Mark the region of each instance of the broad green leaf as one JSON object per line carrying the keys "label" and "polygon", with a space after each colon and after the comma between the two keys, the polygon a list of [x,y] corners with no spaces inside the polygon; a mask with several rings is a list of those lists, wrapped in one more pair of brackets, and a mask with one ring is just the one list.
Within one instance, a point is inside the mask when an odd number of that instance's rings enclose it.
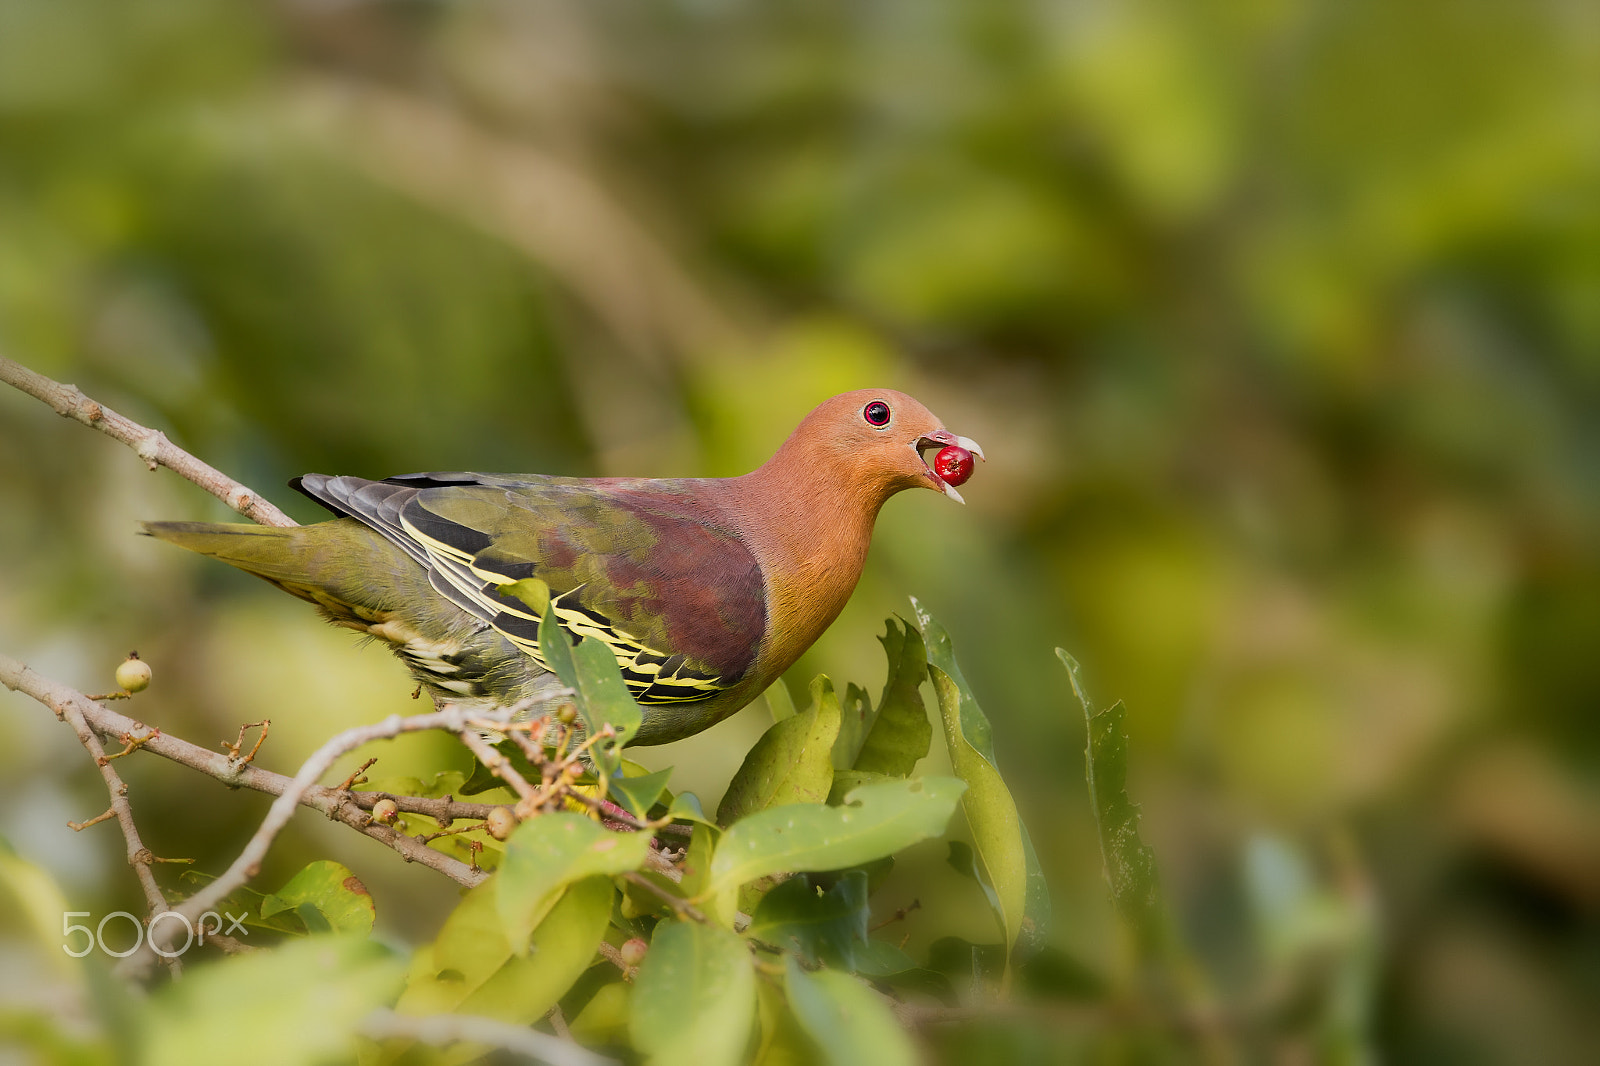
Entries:
{"label": "broad green leaf", "polygon": [[1086,776],[1100,841],[1105,872],[1116,909],[1128,924],[1145,959],[1159,953],[1165,940],[1165,927],[1153,852],[1139,837],[1139,808],[1131,802],[1126,792],[1127,740],[1123,725],[1125,710],[1120,702],[1102,711],[1095,711],[1081,680],[1081,667],[1071,655],[1059,647],[1055,652],[1067,670],[1075,694],[1082,707],[1087,723]]}
{"label": "broad green leaf", "polygon": [[221,1062],[244,1066],[341,1061],[353,1058],[353,1033],[363,1018],[392,997],[405,967],[401,959],[367,939],[338,936],[317,936],[279,944],[273,948],[186,967],[184,978],[161,987],[139,1009],[147,1039],[140,1060],[177,1066],[209,1066]]}
{"label": "broad green leaf", "polygon": [[571,1035],[580,1043],[591,1046],[626,1042],[628,1019],[631,1012],[631,994],[633,986],[625,981],[618,980],[601,986],[569,1023]]}
{"label": "broad green leaf", "polygon": [[406,986],[394,1008],[401,1013],[418,1016],[451,1011],[502,967],[513,955],[495,905],[496,884],[492,880],[467,892],[446,919],[433,943],[417,950],[408,969]]}
{"label": "broad green leaf", "polygon": [[823,963],[847,969],[854,969],[856,948],[866,943],[868,930],[867,875],[862,869],[847,872],[825,893],[805,875],[796,875],[779,884],[765,895],[756,909],[746,936],[784,950],[797,952],[808,965]]}
{"label": "broad green leaf", "polygon": [[594,876],[571,883],[533,931],[525,956],[513,956],[460,1004],[460,1013],[487,1016],[514,1023],[530,1023],[545,1015],[590,965],[608,924],[615,890],[608,876]]}
{"label": "broad green leaf", "polygon": [[747,754],[718,807],[717,821],[725,826],[750,813],[786,804],[822,803],[828,795],[833,775],[831,751],[840,728],[840,708],[830,680],[821,674],[811,683],[812,701],[809,709],[771,725]]}
{"label": "broad green leaf", "polygon": [[614,875],[639,868],[647,858],[650,842],[649,833],[611,832],[586,816],[571,812],[554,812],[523,821],[507,840],[504,858],[496,878],[496,905],[508,943],[521,955],[549,897],[569,883],[595,875]]}
{"label": "broad green leaf", "polygon": [[[573,700],[582,713],[582,695],[573,654],[574,637],[560,622],[558,617],[552,618],[548,606],[548,586],[539,580],[538,585],[545,587],[545,603],[539,610],[541,620],[539,631],[539,648],[545,663],[564,685],[573,691]],[[501,587],[502,592],[523,598],[527,581]],[[568,640],[558,641],[549,639],[550,633],[558,631],[568,636]],[[534,586],[535,599],[524,599],[532,608],[537,600],[538,589]]]}
{"label": "broad green leaf", "polygon": [[548,609],[551,592],[548,582],[536,577],[531,577],[498,586],[498,591],[504,595],[508,595],[520,600],[532,609],[533,613],[542,618]]}
{"label": "broad green leaf", "polygon": [[823,1059],[832,1066],[915,1066],[918,1060],[914,1046],[878,993],[856,978],[837,971],[823,970],[808,974],[792,956],[787,960],[786,983],[790,1006],[802,1027],[823,1053]]}
{"label": "broad green leaf", "polygon": [[[283,910],[270,916],[263,916],[262,908],[270,898],[269,894],[258,892],[246,886],[238,886],[211,909],[231,921],[237,919],[247,926],[295,936],[305,936],[308,930],[298,911],[294,909]],[[172,895],[171,902],[181,901],[215,879],[215,875],[195,870],[184,870],[179,878],[180,882],[193,889]]]}
{"label": "broad green leaf", "polygon": [[836,770],[827,800],[830,805],[836,806],[843,802],[844,797],[862,785],[895,781],[897,777],[880,773],[855,770]]}
{"label": "broad green leaf", "polygon": [[622,773],[612,776],[608,782],[608,794],[638,818],[645,819],[650,809],[662,795],[672,774],[672,767],[651,773],[642,773],[637,776],[626,776]]}
{"label": "broad green leaf", "polygon": [[621,749],[637,731],[642,721],[641,709],[624,683],[614,654],[608,645],[594,638],[585,638],[572,650],[580,698],[579,707],[590,735],[608,723],[618,732],[615,739],[595,746],[606,759],[608,770],[614,771],[619,763]]}
{"label": "broad green leaf", "polygon": [[742,938],[727,929],[690,922],[666,921],[658,925],[649,950],[635,978],[630,1032],[636,1047],[656,1066],[732,1066],[743,1061],[756,1007],[756,981],[748,946]]}
{"label": "broad green leaf", "polygon": [[940,707],[944,733],[953,768],[969,787],[962,801],[983,871],[998,903],[997,917],[1007,946],[1016,945],[1025,925],[1029,881],[1028,852],[1017,807],[995,763],[990,724],[973,696],[955,660],[949,638],[942,626],[913,599],[928,655],[928,669]]}
{"label": "broad green leaf", "polygon": [[362,882],[344,865],[330,860],[320,860],[311,863],[298,872],[281,888],[263,899],[260,914],[266,919],[283,911],[309,906],[322,916],[333,932],[366,935],[371,932],[375,918],[375,909],[371,895]]}
{"label": "broad green leaf", "polygon": [[901,949],[886,941],[870,940],[865,944],[857,947],[853,972],[877,983],[931,996],[946,1002],[954,1002],[955,994],[949,979],[945,974],[917,964]]}
{"label": "broad green leaf", "polygon": [[854,764],[868,733],[873,726],[874,714],[870,699],[865,691],[853,683],[847,683],[845,696],[841,703],[841,725],[832,749],[832,765],[836,771],[850,769]]}
{"label": "broad green leaf", "polygon": [[704,812],[703,807],[697,795],[691,791],[677,793],[668,807],[668,814],[675,820],[691,821],[711,825],[716,825]]}
{"label": "broad green leaf", "polygon": [[760,1026],[760,1043],[753,1060],[754,1066],[815,1066],[815,1052],[813,1046],[789,1008],[784,989],[774,981],[758,981],[758,1015]]}
{"label": "broad green leaf", "polygon": [[906,778],[911,774],[917,762],[927,755],[932,737],[932,727],[920,693],[920,686],[926,678],[926,654],[921,634],[911,624],[886,619],[886,634],[880,638],[888,660],[888,672],[877,715],[853,764],[855,770]]}
{"label": "broad green leaf", "polygon": [[857,865],[891,854],[911,844],[942,833],[966,785],[950,777],[929,777],[860,786],[838,808],[804,803],[761,810],[738,821],[724,833],[713,858],[709,892],[723,892],[760,877],[781,872],[833,870]]}
{"label": "broad green leaf", "polygon": [[736,889],[716,894],[709,892],[714,851],[722,832],[710,823],[702,821],[694,825],[688,848],[681,866],[683,876],[678,888],[684,898],[702,898],[702,908],[713,921],[728,929],[733,929],[738,910]]}
{"label": "broad green leaf", "polygon": [[1018,940],[1013,946],[1013,955],[1017,962],[1045,948],[1051,917],[1051,903],[1048,885],[1034,849],[1026,825],[1020,825],[1027,874],[1023,920]]}
{"label": "broad green leaf", "polygon": [[797,711],[785,682],[780,678],[771,685],[764,693],[764,697],[774,722],[778,722],[793,716]]}
{"label": "broad green leaf", "polygon": [[1026,899],[1026,861],[1021,839],[1020,821],[1015,804],[997,769],[961,731],[963,693],[957,682],[939,666],[929,666],[941,711],[953,769],[970,787],[962,802],[974,842],[998,907],[996,914],[1006,944],[1014,943],[1021,929]]}

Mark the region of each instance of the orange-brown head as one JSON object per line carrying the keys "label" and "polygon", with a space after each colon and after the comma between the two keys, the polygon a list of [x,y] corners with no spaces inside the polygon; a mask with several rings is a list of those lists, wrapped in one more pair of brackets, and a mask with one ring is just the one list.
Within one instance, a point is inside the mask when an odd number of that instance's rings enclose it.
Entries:
{"label": "orange-brown head", "polygon": [[955,444],[983,458],[982,448],[974,441],[951,433],[942,422],[911,396],[891,389],[863,389],[835,396],[816,407],[802,421],[768,465],[780,467],[790,476],[807,477],[814,488],[840,486],[873,515],[884,500],[901,490],[920,487],[939,491],[959,502],[965,502],[953,486],[936,474],[925,459],[925,451]]}
{"label": "orange-brown head", "polygon": [[957,489],[936,475],[923,456],[924,451],[955,445],[981,457],[981,448],[968,438],[954,435],[916,399],[895,390],[870,388],[830,398],[809,413],[769,461],[753,473],[716,484],[717,505],[757,558],[766,588],[768,624],[760,657],[761,669],[749,682],[757,692],[795,661],[839,613],[860,578],[878,511],[888,498],[903,489],[930,488],[962,501]]}

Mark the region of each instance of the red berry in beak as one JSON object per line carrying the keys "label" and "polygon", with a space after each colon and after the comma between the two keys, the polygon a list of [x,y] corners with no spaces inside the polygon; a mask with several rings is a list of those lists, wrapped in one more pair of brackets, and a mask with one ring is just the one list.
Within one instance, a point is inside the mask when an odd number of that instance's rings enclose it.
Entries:
{"label": "red berry in beak", "polygon": [[954,445],[949,445],[942,448],[936,455],[932,464],[932,470],[942,480],[951,486],[960,486],[969,479],[974,469],[973,453],[964,448]]}

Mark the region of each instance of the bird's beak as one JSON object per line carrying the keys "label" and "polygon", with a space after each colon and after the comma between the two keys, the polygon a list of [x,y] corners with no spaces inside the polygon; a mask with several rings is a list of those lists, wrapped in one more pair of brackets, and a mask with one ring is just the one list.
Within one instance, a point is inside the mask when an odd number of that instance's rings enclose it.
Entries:
{"label": "bird's beak", "polygon": [[946,430],[941,430],[920,436],[913,444],[922,459],[926,476],[932,482],[932,486],[957,502],[964,504],[964,499],[956,488],[939,477],[927,463],[925,450],[929,448],[940,448],[952,445],[960,447],[976,455],[979,460],[986,461],[982,448],[978,443],[970,438],[953,434]]}

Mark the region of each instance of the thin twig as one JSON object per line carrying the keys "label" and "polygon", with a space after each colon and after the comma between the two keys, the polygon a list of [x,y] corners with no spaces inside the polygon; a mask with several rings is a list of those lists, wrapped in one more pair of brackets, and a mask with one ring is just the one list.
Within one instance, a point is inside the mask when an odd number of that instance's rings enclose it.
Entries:
{"label": "thin twig", "polygon": [[[83,705],[96,706],[85,699],[80,699],[47,704],[59,717],[70,725],[98,768],[110,796],[110,811],[114,813],[125,840],[127,861],[133,867],[149,911],[147,919],[168,910],[167,902],[154,877],[151,865],[156,857],[143,843],[134,821],[127,787],[107,757],[99,738],[85,716]],[[177,973],[180,968],[177,957],[172,957],[169,963]],[[0,672],[0,680],[14,688],[4,674]],[[0,659],[0,668],[8,664],[8,660]],[[85,825],[101,820],[97,818]]]}
{"label": "thin twig", "polygon": [[523,801],[533,802],[537,795],[535,788],[518,772],[506,756],[493,748],[471,728],[458,730],[460,740],[486,769],[507,783]]}
{"label": "thin twig", "polygon": [[[332,737],[307,759],[284,792],[276,798],[262,822],[233,863],[217,878],[178,906],[175,912],[191,921],[216,905],[230,892],[251,880],[259,871],[261,863],[276,836],[288,822],[302,797],[333,764],[345,754],[374,740],[391,739],[404,733],[441,729],[462,734],[467,732],[467,715],[458,707],[447,707],[436,712],[408,717],[393,715],[381,722],[348,729]],[[134,973],[147,967],[158,946],[166,946],[169,933],[153,934],[140,949],[122,963],[120,969]]]}
{"label": "thin twig", "polygon": [[69,820],[66,824],[77,833],[87,828],[115,817],[116,813],[115,808],[110,808],[95,817],[82,822],[77,822]]}
{"label": "thin twig", "polygon": [[363,1034],[374,1040],[409,1039],[434,1046],[446,1046],[458,1043],[470,1043],[500,1048],[550,1066],[616,1066],[615,1061],[595,1054],[568,1040],[533,1029],[488,1018],[457,1014],[436,1015],[416,1018],[381,1010],[369,1016],[362,1025]]}
{"label": "thin twig", "polygon": [[660,887],[642,874],[635,871],[630,871],[622,875],[626,880],[647,890],[658,896],[680,915],[702,923],[707,921],[705,914],[692,904]]}
{"label": "thin twig", "polygon": [[597,949],[599,954],[612,963],[625,974],[630,973],[634,968],[629,966],[623,959],[620,950],[602,938]]}
{"label": "thin twig", "polygon": [[277,507],[248,488],[174,445],[162,432],[145,427],[91,399],[75,386],[62,384],[0,355],[0,380],[44,402],[58,413],[96,429],[132,448],[151,470],[164,466],[204,489],[239,513],[263,525],[285,527],[297,524]]}
{"label": "thin twig", "polygon": [[[271,719],[264,719],[259,722],[241,724],[236,742],[229,743],[225,741],[221,744],[226,750],[230,760],[241,766],[252,762],[262,746],[270,731]],[[260,733],[249,753],[241,757],[240,754],[247,731],[253,728],[260,728]]]}
{"label": "thin twig", "polygon": [[[330,788],[316,787],[304,791],[299,802],[355,829],[397,851],[407,861],[425,865],[470,888],[482,882],[486,875],[439,851],[417,844],[412,837],[371,820],[367,812],[384,794],[372,793],[342,793]],[[140,748],[203,773],[233,787],[242,787],[280,797],[292,783],[289,777],[251,765],[239,765],[227,756],[158,730]],[[0,683],[30,696],[52,709],[76,701],[80,711],[98,734],[113,737],[150,728],[92,701],[65,685],[46,678],[23,664],[0,653]],[[457,804],[436,800],[395,796],[400,809],[435,816],[438,811],[448,811],[455,817],[484,816],[493,805]]]}
{"label": "thin twig", "polygon": [[364,773],[379,761],[375,756],[366,760],[337,786],[336,790],[341,792],[350,791],[355,784],[365,783]]}

